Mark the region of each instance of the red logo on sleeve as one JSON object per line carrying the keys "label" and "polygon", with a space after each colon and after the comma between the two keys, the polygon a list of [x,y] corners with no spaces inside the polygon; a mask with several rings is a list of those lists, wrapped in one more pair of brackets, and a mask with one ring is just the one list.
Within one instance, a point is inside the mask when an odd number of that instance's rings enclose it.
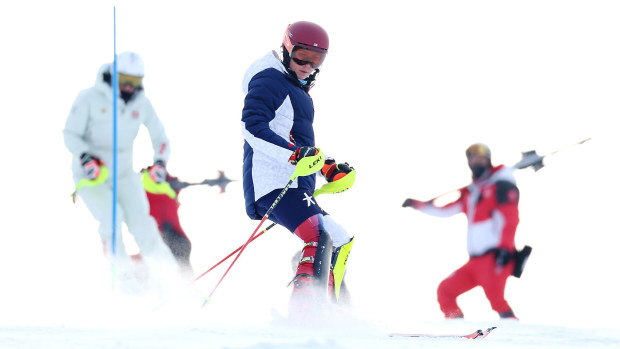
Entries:
{"label": "red logo on sleeve", "polygon": [[512,189],[507,193],[507,197],[508,201],[509,202],[513,203],[518,202],[519,196],[518,191],[514,189]]}

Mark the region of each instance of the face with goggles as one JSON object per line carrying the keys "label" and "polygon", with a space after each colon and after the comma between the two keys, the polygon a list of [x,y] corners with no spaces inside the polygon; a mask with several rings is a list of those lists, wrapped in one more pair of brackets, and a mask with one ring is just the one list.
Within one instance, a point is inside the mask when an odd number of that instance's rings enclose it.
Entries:
{"label": "face with goggles", "polygon": [[466,149],[466,154],[469,166],[472,172],[473,178],[477,179],[481,177],[486,174],[491,167],[490,155],[490,150],[485,146],[481,144],[475,144]]}
{"label": "face with goggles", "polygon": [[292,51],[290,63],[290,67],[296,74],[298,79],[305,79],[313,73],[315,69],[319,68],[325,59],[326,55],[325,53],[318,52],[298,47],[297,47]]}
{"label": "face with goggles", "polygon": [[142,85],[142,78],[143,77],[130,75],[119,73],[118,76],[119,89],[124,92],[128,92],[131,93],[135,91],[135,89],[136,89]]}

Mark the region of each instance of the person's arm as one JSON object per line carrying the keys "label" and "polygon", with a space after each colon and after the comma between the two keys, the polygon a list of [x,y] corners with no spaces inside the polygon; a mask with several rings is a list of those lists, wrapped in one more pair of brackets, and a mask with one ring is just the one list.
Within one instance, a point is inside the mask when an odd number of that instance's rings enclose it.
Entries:
{"label": "person's arm", "polygon": [[[282,74],[274,69],[267,69],[255,75],[252,79],[249,84],[248,92],[245,98],[242,114],[242,135],[255,152],[261,152],[275,159],[280,162],[286,163],[289,159],[292,152],[299,148],[288,140],[277,134],[269,127],[269,123],[275,119],[277,113],[286,113],[286,108],[293,109],[288,98],[286,89],[280,87],[281,83],[275,74]],[[284,121],[289,121],[292,126],[293,119]],[[287,111],[292,115],[293,111]]]}
{"label": "person's arm", "polygon": [[154,153],[153,158],[153,163],[160,161],[165,164],[168,162],[170,154],[170,147],[169,140],[166,134],[164,125],[163,124],[157,115],[149,100],[146,107],[147,109],[147,117],[145,120],[144,124],[149,133]]}
{"label": "person's arm", "polygon": [[461,195],[458,199],[443,206],[435,206],[432,200],[426,201],[422,201],[410,198],[406,199],[402,205],[404,207],[411,207],[423,213],[442,218],[445,217],[449,217],[457,214],[463,212],[463,205],[462,201],[463,195],[463,191],[466,189],[461,189]]}
{"label": "person's arm", "polygon": [[459,213],[463,212],[463,206],[461,198],[456,200],[443,206],[435,206],[432,201],[429,201],[428,204],[420,208],[419,210],[424,213],[433,216],[442,218],[449,217],[453,216]]}
{"label": "person's arm", "polygon": [[82,154],[89,152],[89,147],[84,139],[86,134],[88,124],[89,112],[89,106],[87,96],[85,92],[81,92],[74,102],[70,112],[66,120],[64,129],[63,130],[64,143],[68,150],[72,153],[74,157],[79,159]]}

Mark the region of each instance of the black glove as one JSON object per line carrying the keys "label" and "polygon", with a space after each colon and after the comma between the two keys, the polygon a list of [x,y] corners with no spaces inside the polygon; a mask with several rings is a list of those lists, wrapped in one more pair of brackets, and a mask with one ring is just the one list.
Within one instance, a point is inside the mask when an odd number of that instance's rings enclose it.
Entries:
{"label": "black glove", "polygon": [[150,178],[156,183],[162,183],[166,180],[166,176],[167,172],[166,173],[165,163],[161,160],[157,160],[153,165],[148,168],[148,173]]}
{"label": "black glove", "polygon": [[505,266],[506,265],[512,260],[513,256],[513,254],[507,249],[502,249],[496,249],[495,254],[496,266],[501,267]]}
{"label": "black glove", "polygon": [[303,146],[296,149],[291,156],[288,161],[291,165],[296,165],[298,161],[305,157],[309,156],[313,156],[317,155],[319,152],[318,148],[307,146]]}
{"label": "black glove", "polygon": [[93,180],[98,178],[101,172],[102,161],[98,158],[90,154],[86,153],[82,153],[80,157],[80,162],[83,168],[85,174],[88,179]]}
{"label": "black glove", "polygon": [[427,201],[427,202],[420,201],[415,199],[408,198],[403,202],[402,207],[411,207],[415,209],[420,209],[428,205],[430,202]]}

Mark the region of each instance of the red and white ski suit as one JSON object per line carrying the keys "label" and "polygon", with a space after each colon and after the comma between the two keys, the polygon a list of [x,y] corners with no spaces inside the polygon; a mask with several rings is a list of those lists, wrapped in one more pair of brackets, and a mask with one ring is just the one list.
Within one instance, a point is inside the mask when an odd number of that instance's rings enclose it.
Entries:
{"label": "red and white ski suit", "polygon": [[514,260],[503,266],[497,265],[495,252],[500,249],[505,249],[511,254],[515,252],[515,235],[519,220],[518,204],[519,198],[519,193],[513,173],[514,169],[502,165],[492,168],[489,174],[477,180],[460,190],[461,195],[459,199],[444,206],[439,207],[428,205],[420,209],[421,212],[440,217],[449,217],[461,212],[466,214],[468,219],[467,240],[467,247],[470,258],[468,262],[454,272],[440,283],[437,291],[439,306],[447,318],[462,317],[463,314],[456,301],[457,297],[477,286],[481,286],[493,309],[503,317],[514,317],[514,313],[505,299],[504,294],[507,278],[512,274],[514,267]]}

